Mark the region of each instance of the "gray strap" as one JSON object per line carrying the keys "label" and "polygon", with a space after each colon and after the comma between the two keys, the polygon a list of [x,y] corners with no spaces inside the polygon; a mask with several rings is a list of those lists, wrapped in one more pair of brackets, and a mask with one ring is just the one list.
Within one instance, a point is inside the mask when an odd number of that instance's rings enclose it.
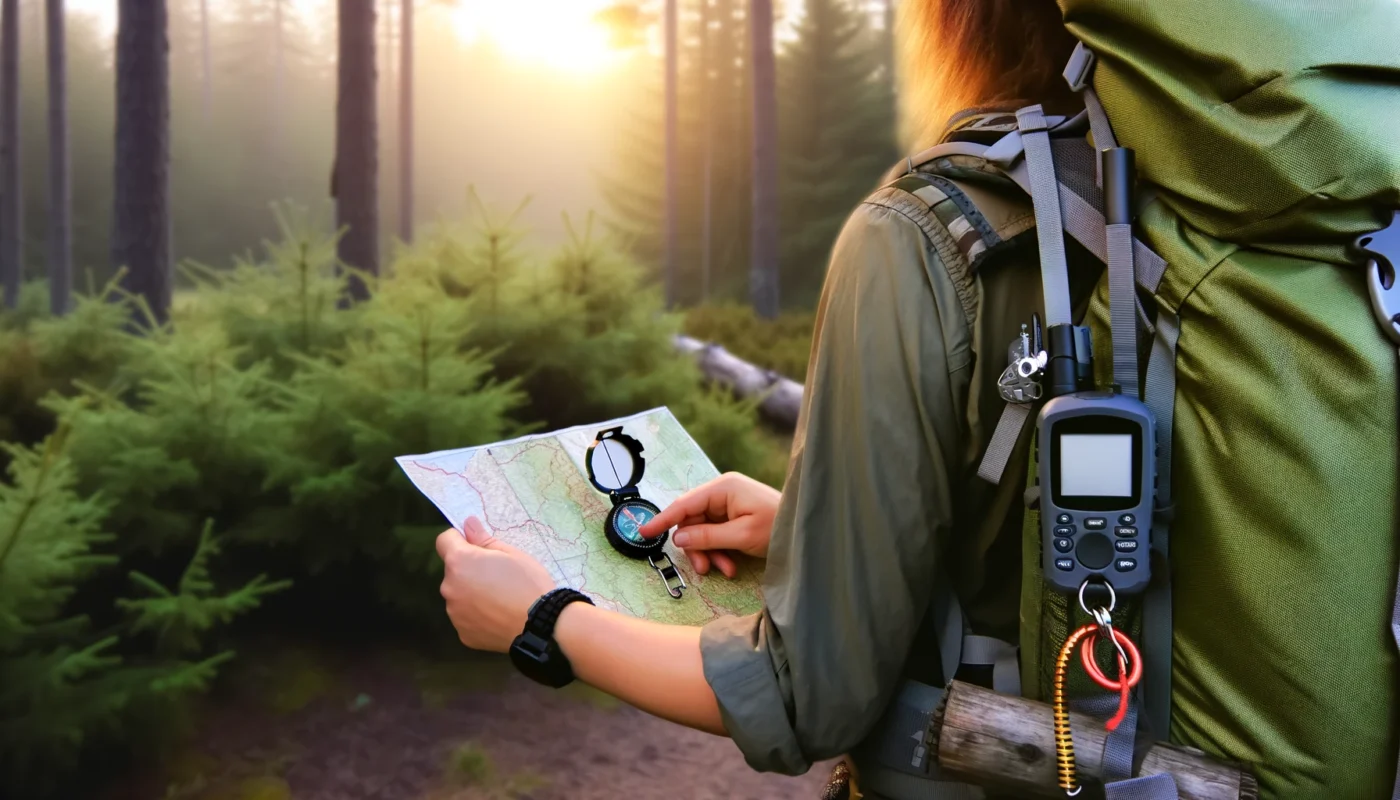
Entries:
{"label": "gray strap", "polygon": [[982,800],[985,795],[980,788],[967,784],[924,779],[894,771],[877,768],[860,768],[857,777],[859,788],[868,797],[873,795],[888,800]]}
{"label": "gray strap", "polygon": [[1137,332],[1139,302],[1136,296],[1132,228],[1131,224],[1114,224],[1106,227],[1108,254],[1108,272],[1114,381],[1125,395],[1139,400]]}
{"label": "gray strap", "polygon": [[1159,309],[1154,343],[1147,370],[1145,403],[1152,409],[1156,421],[1158,487],[1157,492],[1157,511],[1152,522],[1151,581],[1144,595],[1142,614],[1144,677],[1144,710],[1154,736],[1163,741],[1170,741],[1172,678],[1172,633],[1173,629],[1169,545],[1171,506],[1171,457],[1173,441],[1176,348],[1180,332],[1178,317],[1164,307]]}
{"label": "gray strap", "polygon": [[971,634],[963,637],[962,663],[968,665],[993,666],[993,690],[999,693],[1014,696],[1021,696],[1017,646],[996,638]]}
{"label": "gray strap", "polygon": [[1089,118],[1095,146],[1099,150],[1116,148],[1118,145],[1105,111],[1096,92],[1092,86],[1086,86],[1083,90],[1084,101]]}
{"label": "gray strap", "polygon": [[993,484],[999,484],[1007,465],[1030,415],[1031,408],[1030,404],[1014,403],[1006,403],[996,428],[979,467],[978,476]]}
{"label": "gray strap", "polygon": [[[1116,729],[1107,733],[1102,759],[1102,776],[1106,783],[1130,778],[1133,774],[1133,768],[1138,716],[1136,698],[1132,698],[1125,716]],[[1114,696],[1115,712],[1118,698]]]}
{"label": "gray strap", "polygon": [[[1060,195],[1065,231],[1103,262],[1108,264],[1109,252],[1106,221],[1102,212],[1061,182]],[[1136,279],[1139,286],[1149,292],[1155,293],[1167,266],[1165,261],[1140,240],[1133,239],[1133,259],[1136,270]],[[1016,174],[1019,170],[1012,170],[1008,175],[1019,182]]]}
{"label": "gray strap", "polygon": [[1096,184],[1102,187],[1102,156],[1103,150],[1117,147],[1117,142],[1105,112],[1094,89],[1087,85],[1083,92],[1086,109],[1090,120],[1090,128],[1093,135],[1095,150]]}
{"label": "gray strap", "polygon": [[[1391,627],[1393,638],[1398,646],[1400,646],[1400,575],[1398,575],[1396,592],[1392,610]],[[1400,800],[1400,759],[1397,758],[1396,777],[1392,793],[1392,800]]]}
{"label": "gray strap", "polygon": [[1048,133],[1049,125],[1040,105],[1032,105],[1017,111],[1018,126],[1025,151],[1024,163],[1028,171],[1040,252],[1046,320],[1046,327],[1072,324],[1072,312],[1067,263],[1057,179]]}
{"label": "gray strap", "polygon": [[851,754],[857,765],[857,779],[861,790],[894,800],[975,800],[982,797],[980,790],[966,784],[952,782],[942,775],[937,765],[937,754],[932,751],[931,722],[944,697],[944,690],[913,681],[905,681],[871,737]]}
{"label": "gray strap", "polygon": [[962,662],[962,652],[964,636],[963,612],[950,580],[941,572],[936,577],[931,608],[937,629],[942,675],[945,682],[951,681],[956,674],[958,667]]}
{"label": "gray strap", "polygon": [[1105,800],[1179,800],[1178,790],[1174,778],[1169,774],[1163,773],[1149,776],[1134,778],[1107,784],[1104,787]]}

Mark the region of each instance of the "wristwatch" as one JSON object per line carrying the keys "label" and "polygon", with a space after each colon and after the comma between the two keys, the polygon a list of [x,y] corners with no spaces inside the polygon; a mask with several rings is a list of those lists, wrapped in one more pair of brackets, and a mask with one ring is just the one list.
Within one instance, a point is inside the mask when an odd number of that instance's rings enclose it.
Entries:
{"label": "wristwatch", "polygon": [[509,652],[512,662],[521,673],[541,684],[555,688],[563,687],[575,680],[571,665],[560,649],[553,635],[555,624],[563,609],[572,602],[585,602],[593,606],[593,602],[587,595],[569,588],[558,588],[547,593],[536,600],[529,610],[524,630],[514,641]]}

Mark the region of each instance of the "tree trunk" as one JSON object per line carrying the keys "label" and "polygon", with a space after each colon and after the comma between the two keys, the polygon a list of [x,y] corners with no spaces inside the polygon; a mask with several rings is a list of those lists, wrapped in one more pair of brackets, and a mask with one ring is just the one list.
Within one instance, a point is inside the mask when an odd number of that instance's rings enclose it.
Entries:
{"label": "tree trunk", "polygon": [[[171,298],[171,221],[169,199],[170,122],[168,21],[166,0],[119,0],[116,63],[116,135],[112,258],[114,267],[127,269],[122,285],[145,301],[156,324],[166,322]],[[138,311],[138,325],[146,321]]]}
{"label": "tree trunk", "polygon": [[212,62],[208,0],[200,0],[202,79],[202,97],[204,122],[209,123],[212,117]]}
{"label": "tree trunk", "polygon": [[[338,244],[338,256],[343,265],[371,276],[378,276],[379,246],[378,174],[375,54],[375,0],[339,0],[339,46],[335,173],[331,192],[336,201],[336,224],[343,232]],[[349,279],[349,298],[359,300],[368,298],[368,288],[360,276],[352,273]]]}
{"label": "tree trunk", "polygon": [[72,280],[71,190],[67,95],[65,16],[65,0],[46,0],[47,56],[47,69],[49,100],[49,256],[48,263],[51,311],[57,317],[69,311]]}
{"label": "tree trunk", "polygon": [[20,165],[20,133],[19,40],[20,10],[18,0],[4,0],[0,10],[0,79],[0,285],[7,308],[16,308],[23,274],[23,213]]}
{"label": "tree trunk", "polygon": [[779,306],[778,284],[779,238],[776,70],[773,37],[773,13],[771,0],[751,0],[749,26],[751,30],[753,90],[753,238],[751,258],[751,295],[754,308],[760,317],[770,319],[777,318]]}
{"label": "tree trunk", "polygon": [[674,338],[673,343],[678,352],[695,357],[702,373],[707,379],[723,385],[742,398],[765,397],[759,407],[760,412],[771,421],[789,429],[795,429],[802,401],[803,385],[782,376],[749,363],[728,352],[722,347],[681,335]]}
{"label": "tree trunk", "polygon": [[399,105],[400,204],[400,238],[406,244],[412,242],[414,231],[414,207],[413,203],[414,177],[413,171],[414,161],[413,139],[414,123],[414,79],[413,68],[414,46],[414,0],[402,0],[400,26],[400,82]]}
{"label": "tree trunk", "polygon": [[284,29],[284,0],[274,0],[274,49],[275,67],[273,112],[273,141],[274,165],[280,182],[285,186],[287,173],[285,133],[285,52]]}
{"label": "tree trunk", "polygon": [[713,134],[712,94],[713,82],[710,73],[712,54],[711,28],[711,0],[700,0],[701,10],[700,74],[702,83],[701,100],[702,134],[702,214],[701,237],[701,302],[708,302],[710,294],[712,247]]}
{"label": "tree trunk", "polygon": [[677,164],[678,156],[677,130],[678,102],[678,39],[677,0],[666,0],[664,21],[665,55],[665,248],[664,264],[665,300],[667,308],[673,308],[676,302],[676,288],[679,252]]}
{"label": "tree trunk", "polygon": [[[1047,704],[998,693],[970,684],[953,680],[933,725],[934,743],[940,769],[978,785],[999,789],[1019,797],[1064,798],[1064,792],[1058,788],[1053,709]],[[1159,742],[1148,746],[1139,771],[1140,776],[1172,774],[1181,800],[1257,800],[1257,781],[1245,767],[1211,758],[1202,752]],[[1079,782],[1086,778],[1102,779],[1106,733],[1102,721],[1073,712],[1069,715]]]}

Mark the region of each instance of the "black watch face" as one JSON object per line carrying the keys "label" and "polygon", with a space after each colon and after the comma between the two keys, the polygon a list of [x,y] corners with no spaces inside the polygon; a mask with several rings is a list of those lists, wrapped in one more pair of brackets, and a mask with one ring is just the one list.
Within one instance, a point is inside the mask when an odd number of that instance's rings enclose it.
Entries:
{"label": "black watch face", "polygon": [[610,543],[623,554],[633,558],[643,558],[661,551],[670,534],[665,533],[650,539],[643,537],[640,529],[659,514],[659,507],[645,500],[632,499],[621,502],[610,511],[605,523],[605,532]]}

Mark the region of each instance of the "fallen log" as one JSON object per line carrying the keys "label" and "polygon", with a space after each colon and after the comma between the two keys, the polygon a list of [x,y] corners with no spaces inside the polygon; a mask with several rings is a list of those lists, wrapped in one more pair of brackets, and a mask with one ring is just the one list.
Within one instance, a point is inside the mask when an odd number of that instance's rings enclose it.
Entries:
{"label": "fallen log", "polygon": [[[933,733],[939,768],[968,782],[1029,797],[1063,798],[1064,793],[1058,788],[1052,706],[1031,700],[1000,694],[975,685],[954,681],[946,694],[944,704],[934,718]],[[1220,761],[1196,750],[1159,742],[1152,744],[1144,757],[1139,775],[1172,774],[1181,800],[1258,800],[1258,787],[1255,777],[1242,765]],[[1107,733],[1101,720],[1071,712],[1070,717],[1078,779],[1101,779],[1104,746]]]}
{"label": "fallen log", "polygon": [[795,428],[802,400],[803,386],[775,372],[761,368],[735,356],[719,345],[703,342],[688,336],[679,335],[674,338],[676,350],[695,357],[703,374],[709,379],[727,387],[737,395],[744,398],[762,397],[759,407],[760,412],[771,421],[791,429]]}

